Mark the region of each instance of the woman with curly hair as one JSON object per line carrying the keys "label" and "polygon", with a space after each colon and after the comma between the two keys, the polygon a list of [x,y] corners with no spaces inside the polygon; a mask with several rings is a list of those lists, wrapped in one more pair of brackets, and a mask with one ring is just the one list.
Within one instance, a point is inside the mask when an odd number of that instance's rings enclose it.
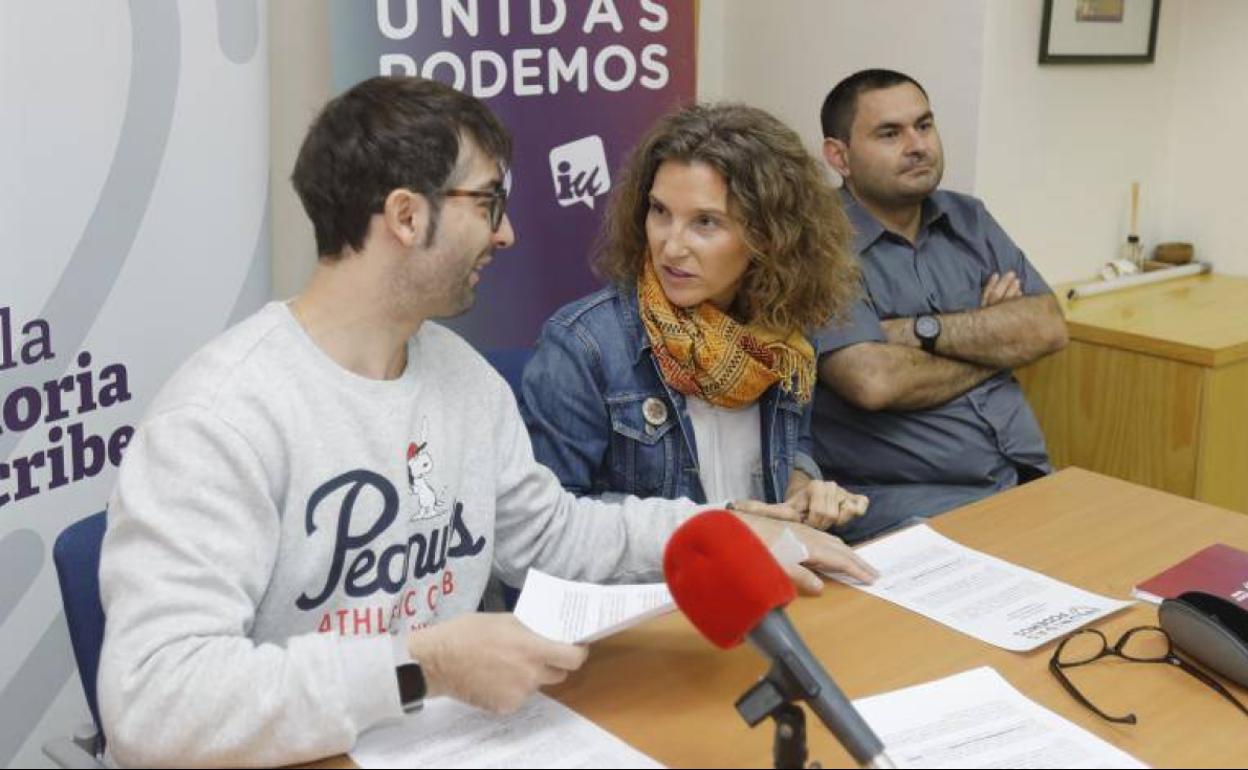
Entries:
{"label": "woman with curly hair", "polygon": [[803,522],[820,529],[840,527],[865,512],[867,500],[823,479],[810,456],[809,417],[817,360],[804,333],[846,313],[860,286],[856,264],[848,248],[851,231],[837,195],[796,133],[763,110],[741,105],[692,105],[663,118],[635,148],[612,197],[595,266],[610,286],[563,308],[546,322],[522,382],[522,407],[538,460],[552,469],[567,489],[578,494],[680,497]]}

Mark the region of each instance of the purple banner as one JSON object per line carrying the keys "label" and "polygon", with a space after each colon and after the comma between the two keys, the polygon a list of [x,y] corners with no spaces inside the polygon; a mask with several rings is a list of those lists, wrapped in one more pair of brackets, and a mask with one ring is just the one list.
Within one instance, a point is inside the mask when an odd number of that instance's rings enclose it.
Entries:
{"label": "purple banner", "polygon": [[478,285],[475,309],[449,324],[482,350],[533,345],[542,322],[558,307],[601,286],[589,269],[589,258],[615,174],[631,147],[659,116],[695,98],[695,2],[683,0],[336,0],[331,5],[333,73],[336,92],[376,74],[411,74],[437,79],[484,100],[511,131],[515,142],[509,215],[518,237],[514,247],[498,254]]}

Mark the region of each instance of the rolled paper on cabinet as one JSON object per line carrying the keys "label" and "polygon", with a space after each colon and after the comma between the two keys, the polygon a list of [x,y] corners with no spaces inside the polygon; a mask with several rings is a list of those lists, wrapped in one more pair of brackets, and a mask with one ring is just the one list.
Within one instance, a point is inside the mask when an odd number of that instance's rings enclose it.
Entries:
{"label": "rolled paper on cabinet", "polygon": [[1203,262],[1195,262],[1186,265],[1080,285],[1069,289],[1066,296],[1068,300],[1072,300],[1123,289],[1165,281],[1186,276],[1202,274],[1211,271],[1211,264]]}

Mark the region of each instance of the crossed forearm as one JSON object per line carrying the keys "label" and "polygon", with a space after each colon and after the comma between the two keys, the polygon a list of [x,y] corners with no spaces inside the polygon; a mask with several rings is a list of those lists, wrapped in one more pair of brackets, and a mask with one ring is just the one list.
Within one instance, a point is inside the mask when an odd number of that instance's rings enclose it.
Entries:
{"label": "crossed forearm", "polygon": [[[1065,324],[1055,297],[1050,295],[1021,297],[974,310],[940,315],[941,331],[934,353],[941,357],[997,369],[1016,368],[1063,348],[1067,340]],[[913,331],[913,318],[896,318],[882,321],[889,343],[918,349],[919,342]]]}
{"label": "crossed forearm", "polygon": [[821,382],[858,407],[872,411],[881,410],[908,411],[931,408],[945,403],[963,394],[993,375],[997,369],[928,353],[908,346],[884,343],[859,343],[823,357],[820,362],[819,375]]}

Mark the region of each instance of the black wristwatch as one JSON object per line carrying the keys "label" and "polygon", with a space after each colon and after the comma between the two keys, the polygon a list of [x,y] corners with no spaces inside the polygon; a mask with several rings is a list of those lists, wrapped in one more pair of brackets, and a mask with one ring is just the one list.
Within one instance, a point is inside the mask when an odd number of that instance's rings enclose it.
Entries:
{"label": "black wristwatch", "polygon": [[919,340],[923,351],[934,354],[937,340],[941,332],[941,324],[938,317],[930,314],[916,316],[914,323],[914,333]]}
{"label": "black wristwatch", "polygon": [[407,714],[421,709],[427,692],[427,684],[421,666],[415,661],[401,664],[396,667],[396,674],[402,708]]}

